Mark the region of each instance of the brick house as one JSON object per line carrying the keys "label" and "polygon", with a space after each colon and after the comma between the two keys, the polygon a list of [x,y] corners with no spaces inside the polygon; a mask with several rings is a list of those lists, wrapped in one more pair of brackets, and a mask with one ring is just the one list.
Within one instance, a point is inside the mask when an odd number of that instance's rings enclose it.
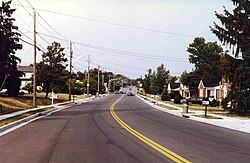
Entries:
{"label": "brick house", "polygon": [[208,97],[211,102],[214,99],[218,101],[220,101],[226,97],[229,90],[229,85],[226,80],[222,79],[221,81],[217,82],[216,81],[200,80],[199,87],[198,85],[199,98],[203,98]]}

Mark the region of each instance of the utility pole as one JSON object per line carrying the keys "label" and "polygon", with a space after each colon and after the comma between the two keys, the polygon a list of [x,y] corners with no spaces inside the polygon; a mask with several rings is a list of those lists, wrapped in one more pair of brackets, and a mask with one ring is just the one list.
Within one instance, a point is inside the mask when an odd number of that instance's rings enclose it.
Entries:
{"label": "utility pole", "polygon": [[100,66],[98,64],[98,98],[99,96],[100,88],[99,83],[100,85]]}
{"label": "utility pole", "polygon": [[90,75],[89,71],[90,69],[90,55],[89,53],[87,62],[88,64],[88,74],[87,78],[88,76],[87,81],[87,96],[89,96],[89,89],[90,85],[89,81]]}
{"label": "utility pole", "polygon": [[33,16],[34,20],[34,51],[33,66],[33,107],[36,107],[36,88],[37,82],[36,84],[37,77],[36,62],[36,54],[37,56],[36,51],[36,12],[34,9],[34,18]]}
{"label": "utility pole", "polygon": [[71,101],[71,91],[72,87],[71,89],[72,85],[72,81],[71,76],[72,78],[71,74],[72,76],[72,54],[73,56],[72,47],[72,42],[70,42],[70,65],[69,70],[70,72],[69,81],[68,85],[69,83],[68,89],[69,87],[69,101]]}
{"label": "utility pole", "polygon": [[108,75],[108,93],[110,93],[110,88],[111,90],[110,83],[110,75]]}
{"label": "utility pole", "polygon": [[104,69],[102,69],[102,86],[104,86]]}
{"label": "utility pole", "polygon": [[115,94],[115,85],[116,83],[114,78],[113,83],[113,88]]}

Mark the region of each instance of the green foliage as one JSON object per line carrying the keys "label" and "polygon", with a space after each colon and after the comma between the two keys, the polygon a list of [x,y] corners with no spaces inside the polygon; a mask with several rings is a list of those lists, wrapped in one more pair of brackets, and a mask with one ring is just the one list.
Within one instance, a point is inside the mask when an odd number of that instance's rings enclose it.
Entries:
{"label": "green foliage", "polygon": [[189,58],[190,63],[194,64],[195,68],[192,72],[188,73],[189,72],[184,71],[181,76],[181,81],[183,84],[188,86],[190,91],[191,95],[197,95],[198,91],[198,86],[201,79],[205,80],[209,80],[220,81],[222,77],[222,68],[221,59],[223,56],[223,50],[221,46],[220,46],[215,42],[206,42],[204,38],[200,37],[198,37],[194,39],[193,43],[190,44],[187,50],[190,53]]}
{"label": "green foliage", "polygon": [[48,94],[52,89],[57,91],[61,89],[58,87],[65,88],[67,81],[68,77],[68,73],[66,70],[67,63],[66,65],[67,59],[64,53],[63,52],[64,50],[59,43],[53,41],[52,45],[48,46],[47,48],[47,52],[42,55],[42,60],[38,65],[38,83],[43,84],[43,88],[46,93],[46,99],[48,96]]}
{"label": "green foliage", "polygon": [[22,89],[26,90],[30,93],[33,92],[33,87],[32,83],[27,83]]}
{"label": "green foliage", "polygon": [[194,39],[193,43],[190,44],[187,50],[190,53],[189,58],[190,63],[194,64],[195,66],[195,70],[202,73],[198,74],[205,80],[207,79],[211,80],[220,81],[222,72],[221,71],[221,64],[220,60],[222,55],[223,55],[223,50],[221,46],[220,46],[215,42],[205,42],[205,39],[201,37],[198,37]]}
{"label": "green foliage", "polygon": [[214,99],[210,102],[210,106],[213,107],[219,106],[220,102]]}
{"label": "green foliage", "polygon": [[228,70],[232,71],[230,76],[232,84],[231,91],[231,95],[229,100],[231,103],[231,108],[230,106],[231,111],[240,113],[250,109],[248,102],[248,100],[250,97],[250,38],[250,9],[249,11],[250,5],[250,0],[231,0],[235,6],[231,14],[225,7],[224,14],[215,13],[215,14],[222,24],[222,27],[215,23],[214,22],[214,27],[210,27],[212,31],[218,38],[223,44],[230,45],[230,48],[233,49],[233,53],[237,59],[241,53],[242,56],[242,60],[240,64],[236,64],[234,68]]}
{"label": "green foliage", "polygon": [[2,1],[2,5],[0,7],[0,85],[2,85],[2,80],[3,82],[5,78],[7,75],[7,78],[6,83],[3,83],[8,90],[8,95],[13,96],[17,96],[18,92],[19,92],[20,82],[19,78],[20,74],[17,70],[17,63],[21,60],[17,57],[15,55],[16,50],[22,49],[22,45],[20,44],[19,43],[19,37],[22,35],[17,31],[18,27],[14,25],[15,18],[12,18],[12,15],[15,11],[15,9],[11,9],[10,5],[11,1],[6,2]]}
{"label": "green foliage", "polygon": [[180,94],[176,94],[174,99],[174,103],[177,104],[181,104],[181,100],[182,98]]}
{"label": "green foliage", "polygon": [[[95,79],[90,76],[89,81],[90,86],[89,89],[89,93],[93,95],[95,95],[97,93],[98,87],[98,83]],[[86,94],[87,91],[87,79],[86,77],[83,81],[83,89]]]}
{"label": "green foliage", "polygon": [[15,97],[19,94],[20,87],[21,83],[21,81],[19,77],[20,77],[20,72],[17,71],[16,70],[8,80],[6,84],[7,92],[8,96]]}
{"label": "green foliage", "polygon": [[199,83],[202,78],[201,74],[203,73],[197,70],[195,70],[189,73],[185,71],[182,74],[180,80],[183,84],[189,87],[189,89],[191,96],[197,96],[198,94],[198,87]]}
{"label": "green foliage", "polygon": [[171,96],[169,95],[167,90],[165,89],[164,89],[161,95],[161,100],[166,101],[170,101],[171,100]]}
{"label": "green foliage", "polygon": [[151,69],[148,70],[148,74],[146,74],[144,79],[142,79],[142,85],[146,93],[155,94],[161,94],[163,92],[164,86],[165,85],[166,87],[167,83],[167,82],[170,78],[170,74],[169,70],[166,69],[162,63],[157,69],[156,71],[152,71]]}

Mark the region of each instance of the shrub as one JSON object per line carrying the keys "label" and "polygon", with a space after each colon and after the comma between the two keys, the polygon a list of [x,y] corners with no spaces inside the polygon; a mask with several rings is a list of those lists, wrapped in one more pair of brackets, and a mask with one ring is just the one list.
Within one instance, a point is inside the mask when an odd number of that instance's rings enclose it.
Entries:
{"label": "shrub", "polygon": [[20,87],[21,85],[21,81],[19,77],[20,76],[20,72],[19,71],[15,71],[8,81],[7,82],[6,86],[7,90],[7,92],[8,96],[15,97],[19,94]]}
{"label": "shrub", "polygon": [[177,104],[181,104],[181,99],[182,99],[181,95],[179,95],[177,94],[174,99],[174,103]]}
{"label": "shrub", "polygon": [[161,99],[161,100],[166,101],[170,101],[171,97],[168,93],[166,89],[162,92]]}
{"label": "shrub", "polygon": [[214,99],[210,102],[210,106],[213,107],[219,106],[219,101],[218,101]]}
{"label": "shrub", "polygon": [[22,89],[26,90],[30,93],[34,92],[33,91],[33,87],[32,83],[27,83]]}

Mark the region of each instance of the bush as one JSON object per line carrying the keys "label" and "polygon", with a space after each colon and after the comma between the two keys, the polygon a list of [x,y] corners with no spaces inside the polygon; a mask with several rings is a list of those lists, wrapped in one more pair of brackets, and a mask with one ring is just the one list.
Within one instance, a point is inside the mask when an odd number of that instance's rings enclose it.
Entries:
{"label": "bush", "polygon": [[219,101],[218,101],[214,99],[210,102],[210,106],[213,107],[219,106]]}
{"label": "bush", "polygon": [[7,92],[8,96],[15,97],[19,94],[20,87],[21,85],[21,81],[19,77],[20,76],[20,72],[17,71],[16,70],[7,82],[6,84]]}
{"label": "bush", "polygon": [[177,94],[174,99],[174,103],[177,104],[181,104],[181,99],[182,99],[181,95],[179,95]]}
{"label": "bush", "polygon": [[161,100],[166,101],[170,101],[171,97],[168,93],[166,89],[162,92],[161,99]]}
{"label": "bush", "polygon": [[33,87],[32,83],[27,83],[22,89],[26,90],[30,93],[34,92],[33,91]]}
{"label": "bush", "polygon": [[175,98],[175,94],[176,93],[172,92],[169,94],[171,99],[174,99]]}

